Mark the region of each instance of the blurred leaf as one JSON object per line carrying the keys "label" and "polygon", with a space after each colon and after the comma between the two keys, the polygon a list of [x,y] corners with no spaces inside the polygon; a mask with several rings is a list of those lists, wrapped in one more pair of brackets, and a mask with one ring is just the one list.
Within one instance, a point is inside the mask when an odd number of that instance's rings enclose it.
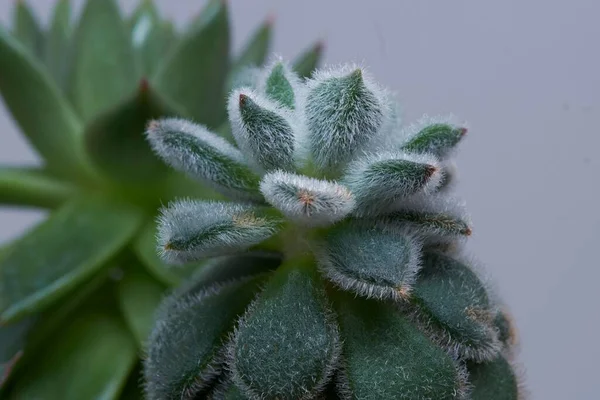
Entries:
{"label": "blurred leaf", "polygon": [[148,17],[154,21],[158,21],[160,16],[155,4],[154,0],[139,0],[137,6],[134,10],[130,17],[126,21],[127,27],[131,32],[133,37],[135,36],[134,32],[138,29],[138,24],[146,18]]}
{"label": "blurred leaf", "polygon": [[120,399],[123,400],[144,400],[144,395],[142,385],[142,366],[139,362],[135,367],[130,375],[128,380],[121,394]]}
{"label": "blurred leaf", "polygon": [[72,29],[70,22],[71,12],[71,7],[70,0],[59,0],[55,5],[53,15],[47,35],[44,53],[46,66],[53,77],[61,88],[65,89],[66,83],[70,40]]}
{"label": "blurred leaf", "polygon": [[321,59],[323,50],[323,46],[322,42],[318,42],[303,53],[294,61],[293,65],[293,69],[303,78],[310,78],[313,72],[318,66]]}
{"label": "blurred leaf", "polygon": [[58,299],[75,288],[97,271],[121,248],[130,240],[143,219],[137,210],[96,197],[87,199],[78,199],[65,205],[11,246],[3,261],[0,271],[0,302],[3,307],[0,319],[4,322],[10,322],[47,308]]}
{"label": "blurred leaf", "polygon": [[131,332],[133,333],[140,346],[144,344],[148,338],[154,323],[154,319],[155,311],[163,297],[165,290],[165,286],[146,273],[140,266],[130,266],[118,286],[119,302],[120,307]]}
{"label": "blurred leaf", "polygon": [[79,175],[83,164],[80,137],[81,123],[71,107],[51,78],[43,69],[41,65],[29,55],[17,41],[0,27],[0,89],[6,105],[13,117],[20,126],[29,141],[47,162],[49,168],[71,175]]}
{"label": "blurred leaf", "polygon": [[77,192],[77,188],[71,184],[60,180],[52,176],[42,169],[30,168],[0,167],[0,204],[46,207],[52,208],[61,204]]}
{"label": "blurred leaf", "polygon": [[246,44],[240,54],[231,67],[229,81],[229,87],[236,79],[236,75],[246,67],[259,67],[263,65],[268,55],[268,52],[271,44],[272,32],[272,20],[270,17],[260,26]]}
{"label": "blurred leaf", "polygon": [[85,121],[88,121],[118,102],[135,90],[137,75],[135,59],[126,27],[119,13],[119,7],[114,0],[106,0],[102,1],[88,0],[74,35],[74,52],[70,74],[71,78],[70,87],[72,101]]}
{"label": "blurred leaf", "polygon": [[229,29],[227,8],[225,3],[221,0],[211,0],[191,26],[185,37],[181,40],[167,59],[158,69],[154,79],[159,93],[177,101],[198,123],[205,124],[211,127],[216,127],[225,118],[225,84],[228,68],[229,44]]}
{"label": "blurred leaf", "polygon": [[47,400],[118,399],[137,358],[137,349],[133,339],[122,322],[107,310],[85,309],[70,318],[67,325],[54,335],[47,338],[47,343],[53,343],[38,354],[37,363],[30,365],[26,374],[22,374],[16,379],[14,387],[9,394],[9,399],[43,399]]}
{"label": "blurred leaf", "polygon": [[0,387],[1,389],[12,373],[16,364],[19,362],[23,354],[23,350],[25,347],[27,334],[36,321],[36,317],[31,317],[12,325],[0,327]]}
{"label": "blurred leaf", "polygon": [[135,95],[90,122],[85,130],[85,146],[91,160],[113,179],[121,181],[135,182],[152,180],[156,181],[158,177],[168,171],[164,163],[154,154],[144,134],[147,123],[152,119],[167,116],[177,117],[182,116],[182,112],[175,110],[174,106],[168,104],[155,93],[144,79]]}
{"label": "blurred leaf", "polygon": [[38,21],[28,4],[24,1],[17,1],[14,10],[14,35],[20,42],[33,56],[38,57],[40,56],[43,46],[44,39],[42,30]]}

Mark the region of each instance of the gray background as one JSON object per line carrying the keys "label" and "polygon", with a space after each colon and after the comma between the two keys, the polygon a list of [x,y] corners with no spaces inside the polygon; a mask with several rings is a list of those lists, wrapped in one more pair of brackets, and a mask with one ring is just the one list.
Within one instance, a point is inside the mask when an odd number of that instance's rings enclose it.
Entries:
{"label": "gray background", "polygon": [[[469,248],[485,264],[515,316],[521,335],[521,359],[526,369],[525,379],[534,399],[597,399],[600,386],[599,303],[596,291],[600,282],[600,267],[597,254],[600,237],[599,147],[600,87],[600,3],[596,0],[553,0],[452,1],[402,0],[372,1],[327,0],[280,1],[274,0],[231,0],[234,48],[239,48],[245,38],[270,12],[276,15],[274,51],[289,58],[319,37],[326,41],[326,62],[363,61],[380,81],[398,92],[404,105],[405,121],[412,121],[424,113],[437,114],[454,113],[470,122],[470,133],[456,161],[462,173],[458,190],[469,206],[475,229]],[[18,135],[17,129],[2,106],[0,113],[0,164],[36,162],[36,155]],[[4,210],[0,212],[0,242],[14,236],[40,219],[41,213]],[[180,23],[202,7],[205,1],[158,0],[161,9]],[[4,24],[9,20],[13,1],[1,1],[0,18]],[[47,19],[52,0],[34,1],[41,17]],[[126,10],[132,10],[135,0],[121,0]]]}

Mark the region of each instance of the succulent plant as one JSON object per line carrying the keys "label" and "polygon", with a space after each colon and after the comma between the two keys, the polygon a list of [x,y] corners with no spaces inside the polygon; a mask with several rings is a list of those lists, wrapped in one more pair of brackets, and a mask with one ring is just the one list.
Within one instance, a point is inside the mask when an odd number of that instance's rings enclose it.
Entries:
{"label": "succulent plant", "polygon": [[[0,202],[3,206],[36,207],[49,210],[48,218],[14,241],[0,247],[0,397],[12,399],[131,399],[142,394],[136,383],[139,378],[141,347],[151,328],[153,313],[167,287],[175,286],[201,262],[173,272],[155,254],[155,221],[159,205],[181,196],[218,199],[219,194],[170,169],[154,154],[144,135],[148,120],[160,117],[186,118],[220,131],[224,138],[234,143],[226,119],[226,93],[251,78],[268,53],[272,34],[271,18],[258,28],[239,54],[231,56],[228,8],[224,1],[213,0],[183,29],[177,29],[160,15],[152,1],[143,0],[131,16],[124,17],[115,0],[87,0],[79,18],[73,19],[69,0],[57,0],[49,26],[41,26],[25,1],[16,1],[13,31],[0,26],[0,94],[26,139],[43,159],[42,166],[0,166]],[[317,44],[298,57],[295,67],[298,74],[308,77],[320,58],[321,46]]]}
{"label": "succulent plant", "polygon": [[160,118],[148,124],[147,136],[155,152],[169,165],[224,196],[224,200],[181,198],[163,207],[158,220],[158,253],[173,269],[202,260],[211,260],[162,301],[145,351],[144,374],[147,399],[432,399],[517,400],[525,396],[515,364],[515,328],[503,304],[476,261],[463,248],[472,228],[463,204],[453,193],[452,155],[468,130],[452,117],[426,117],[414,124],[402,124],[396,95],[378,85],[363,66],[351,65],[317,70],[310,79],[302,80],[284,59],[276,58],[228,96],[228,114],[235,145],[221,138],[207,126],[178,118]]}

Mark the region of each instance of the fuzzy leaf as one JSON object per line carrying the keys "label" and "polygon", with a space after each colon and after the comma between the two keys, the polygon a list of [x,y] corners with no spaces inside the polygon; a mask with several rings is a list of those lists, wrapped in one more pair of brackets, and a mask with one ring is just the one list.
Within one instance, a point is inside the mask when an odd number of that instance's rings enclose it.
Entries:
{"label": "fuzzy leaf", "polygon": [[268,98],[282,106],[294,110],[296,102],[296,95],[294,92],[294,85],[296,85],[298,78],[292,74],[294,74],[285,64],[278,60],[270,69],[266,79],[264,90]]}
{"label": "fuzzy leaf", "polygon": [[103,265],[109,259],[130,240],[141,222],[141,216],[136,210],[98,198],[75,200],[61,207],[46,220],[30,231],[13,245],[3,259],[0,271],[0,302],[3,306],[0,321],[9,322],[46,308],[58,299],[71,291],[100,269]]}
{"label": "fuzzy leaf", "polygon": [[231,123],[233,136],[244,155],[249,158],[253,165],[259,172],[279,169],[294,170],[295,133],[290,116],[254,92],[242,89],[231,93],[228,108]]}
{"label": "fuzzy leaf", "polygon": [[464,358],[480,361],[493,359],[498,353],[500,349],[497,333],[493,326],[494,315],[491,310],[490,303],[486,289],[475,273],[466,265],[452,258],[428,251],[423,258],[423,267],[420,272],[413,290],[414,300],[421,311],[417,315],[426,326],[431,326],[431,334],[437,337]]}
{"label": "fuzzy leaf", "polygon": [[419,153],[429,153],[441,158],[445,157],[458,143],[464,136],[468,132],[466,128],[446,123],[433,123],[422,128],[406,143],[402,147],[403,151]]}
{"label": "fuzzy leaf", "polygon": [[517,344],[518,340],[518,336],[513,318],[507,310],[501,310],[496,313],[494,320],[494,325],[498,332],[498,337],[503,346],[508,352],[512,351]]}
{"label": "fuzzy leaf", "polygon": [[260,200],[262,196],[258,193],[259,179],[246,164],[243,155],[233,146],[225,140],[209,131],[203,126],[179,119],[164,119],[151,122],[148,127],[147,136],[155,152],[170,166],[189,175],[190,176],[207,184],[224,194],[245,199]]}
{"label": "fuzzy leaf", "polygon": [[290,263],[279,268],[240,321],[234,335],[229,354],[229,364],[235,384],[246,395],[251,398],[292,399],[305,399],[312,398],[324,388],[337,365],[340,347],[339,332],[326,298],[324,289],[318,276],[311,265],[295,265]]}
{"label": "fuzzy leaf", "polygon": [[70,23],[71,13],[71,9],[70,0],[58,0],[55,5],[53,15],[47,36],[44,52],[44,58],[46,66],[50,74],[62,89],[66,89],[68,67],[69,51],[72,28]]}
{"label": "fuzzy leaf", "polygon": [[249,67],[261,67],[265,62],[272,40],[272,29],[273,25],[271,17],[257,29],[244,46],[242,51],[231,68],[232,81],[237,80],[236,75],[240,74],[245,69]]}
{"label": "fuzzy leaf", "polygon": [[181,112],[175,109],[173,105],[167,103],[150,87],[146,81],[142,81],[138,90],[133,96],[90,121],[85,130],[85,145],[88,153],[97,166],[114,180],[130,183],[138,183],[152,181],[158,181],[168,170],[163,162],[155,155],[145,137],[144,131],[149,120],[165,116],[181,116]]}
{"label": "fuzzy leaf", "polygon": [[323,42],[318,42],[303,53],[294,61],[293,66],[293,70],[302,78],[310,78],[314,70],[318,67],[323,51]]}
{"label": "fuzzy leaf", "polygon": [[223,354],[221,348],[223,341],[232,328],[235,321],[255,295],[261,278],[213,286],[197,292],[192,291],[170,296],[161,304],[149,342],[147,357],[145,361],[144,372],[146,383],[147,400],[191,400],[210,384],[222,368]]}
{"label": "fuzzy leaf", "polygon": [[163,208],[159,220],[158,244],[163,258],[168,264],[179,264],[199,260],[203,258],[234,253],[243,251],[271,237],[277,230],[278,220],[266,215],[261,208],[248,205],[207,201],[181,200],[170,204],[168,208]]}
{"label": "fuzzy leaf", "polygon": [[40,56],[44,45],[44,39],[42,30],[38,21],[29,5],[24,1],[17,1],[15,6],[14,23],[14,35],[25,48],[36,58]]}
{"label": "fuzzy leaf", "polygon": [[305,109],[308,132],[308,146],[312,154],[315,166],[321,171],[337,172],[346,163],[352,159],[355,154],[364,148],[375,135],[383,123],[384,117],[382,110],[383,106],[378,89],[370,81],[364,77],[364,72],[360,69],[350,70],[347,68],[331,72],[327,71],[318,73],[308,84],[308,91]]}
{"label": "fuzzy leaf", "polygon": [[0,167],[0,204],[4,204],[26,206],[47,207],[51,208],[59,205],[77,193],[77,188],[70,183],[61,180],[52,176],[43,170],[32,168],[22,168]]}
{"label": "fuzzy leaf", "polygon": [[70,317],[69,322],[55,335],[45,340],[53,345],[46,346],[38,356],[37,362],[29,366],[26,374],[21,374],[7,397],[8,400],[28,399],[63,400],[104,399],[117,399],[137,358],[135,343],[120,320],[106,311],[89,311]]}
{"label": "fuzzy leaf", "polygon": [[123,278],[119,283],[118,287],[119,303],[121,311],[130,330],[138,342],[140,346],[146,342],[153,327],[155,312],[162,299],[165,292],[165,287],[150,276],[137,265],[133,265],[128,267]]}
{"label": "fuzzy leaf", "polygon": [[85,6],[74,35],[73,59],[70,74],[70,90],[72,101],[85,122],[89,121],[100,113],[106,111],[121,101],[124,96],[128,96],[135,90],[138,77],[136,63],[127,29],[120,15],[118,6],[115,0],[98,1],[94,0],[88,0]]}
{"label": "fuzzy leaf", "polygon": [[341,331],[344,338],[343,350],[345,367],[342,371],[342,388],[346,398],[370,400],[387,399],[409,400],[424,399],[447,400],[464,398],[465,379],[464,372],[456,361],[424,335],[405,317],[390,305],[372,300],[357,299],[346,293],[335,306],[339,310]]}
{"label": "fuzzy leaf", "polygon": [[119,397],[120,400],[144,400],[144,394],[140,382],[143,382],[142,369],[140,365],[136,365],[132,373],[131,373],[125,386]]}
{"label": "fuzzy leaf", "polygon": [[421,243],[415,236],[407,232],[399,232],[376,228],[369,228],[353,225],[343,224],[329,232],[326,238],[319,262],[321,269],[325,276],[337,285],[342,288],[368,298],[388,298],[396,300],[407,300],[420,265]]}
{"label": "fuzzy leaf", "polygon": [[441,178],[441,173],[438,163],[434,158],[425,156],[412,156],[400,153],[381,153],[375,156],[365,157],[350,164],[342,181],[349,187],[355,197],[357,204],[356,213],[361,214],[377,213],[387,209],[399,200],[420,192],[427,192],[438,185]]}
{"label": "fuzzy leaf", "polygon": [[458,236],[470,236],[472,232],[470,225],[467,221],[449,214],[412,211],[407,210],[394,212],[386,216],[388,220],[399,223],[405,223],[416,227],[420,232],[439,235]]}
{"label": "fuzzy leaf", "polygon": [[248,400],[249,398],[243,394],[241,390],[237,386],[236,387],[230,379],[226,379],[216,385],[214,389],[209,396],[207,400]]}
{"label": "fuzzy leaf", "polygon": [[474,400],[521,400],[518,380],[511,366],[504,357],[497,357],[496,359],[480,364],[471,362],[467,364],[469,373],[469,380],[472,386],[471,399]]}
{"label": "fuzzy leaf", "polygon": [[225,104],[218,99],[225,99],[225,82],[228,70],[229,42],[229,36],[228,15],[226,3],[221,0],[211,0],[191,26],[187,34],[170,54],[168,59],[159,67],[153,80],[156,84],[160,93],[171,99],[175,99],[198,123],[205,124],[212,128],[216,128],[223,119],[224,115]]}
{"label": "fuzzy leaf", "polygon": [[45,160],[51,169],[67,174],[77,176],[83,165],[80,139],[81,123],[68,103],[56,85],[43,69],[39,63],[32,58],[14,38],[0,27],[0,88],[5,104],[27,138],[30,143]]}
{"label": "fuzzy leaf", "polygon": [[334,182],[315,179],[300,175],[286,173],[281,171],[277,171],[265,175],[261,183],[261,191],[268,202],[290,219],[302,224],[310,226],[327,226],[339,221],[348,215],[354,208],[354,198],[348,189]]}

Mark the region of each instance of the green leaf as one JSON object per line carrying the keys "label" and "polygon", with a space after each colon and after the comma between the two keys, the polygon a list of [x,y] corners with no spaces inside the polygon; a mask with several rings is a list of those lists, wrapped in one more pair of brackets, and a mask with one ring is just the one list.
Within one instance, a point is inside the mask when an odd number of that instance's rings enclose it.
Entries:
{"label": "green leaf", "polygon": [[0,204],[27,206],[46,207],[52,208],[59,205],[77,193],[77,188],[70,183],[61,180],[52,176],[47,172],[42,169],[28,168],[0,167]]}
{"label": "green leaf", "polygon": [[127,206],[112,203],[102,198],[76,199],[65,205],[52,214],[48,219],[30,231],[13,245],[4,259],[0,271],[0,295],[3,308],[0,320],[10,322],[44,309],[85,281],[98,270],[120,249],[126,245],[138,228],[142,217],[138,211]]}
{"label": "green leaf", "polygon": [[423,212],[408,210],[400,210],[387,215],[385,219],[393,223],[403,223],[412,225],[418,230],[426,234],[433,234],[447,236],[470,236],[472,232],[469,222],[463,218],[447,213]]}
{"label": "green leaf", "polygon": [[467,364],[469,375],[469,380],[472,386],[471,397],[472,400],[517,400],[522,399],[519,386],[519,382],[509,362],[504,357],[499,357],[491,361],[482,364],[470,363]]}
{"label": "green leaf", "polygon": [[45,63],[51,75],[62,89],[66,89],[70,43],[72,28],[70,21],[71,15],[71,7],[70,0],[59,0],[54,7],[54,12],[46,39],[45,54]]}
{"label": "green leaf", "polygon": [[138,265],[132,265],[124,271],[125,275],[118,285],[119,305],[131,332],[133,333],[140,346],[144,344],[147,340],[154,324],[154,318],[156,310],[163,297],[165,290],[165,286],[158,282],[150,276]]}
{"label": "green leaf", "polygon": [[240,389],[229,379],[225,379],[221,378],[221,380],[215,387],[208,397],[208,400],[246,400],[249,398],[244,395]]}
{"label": "green leaf", "polygon": [[402,147],[402,149],[409,152],[424,153],[429,153],[441,158],[445,157],[460,141],[464,137],[467,132],[466,128],[446,123],[432,123],[423,127],[406,143]]}
{"label": "green leaf", "polygon": [[56,85],[39,64],[0,26],[0,91],[9,110],[31,144],[46,161],[50,168],[71,176],[79,176],[85,163],[82,159],[81,136],[81,122]]}
{"label": "green leaf", "polygon": [[135,32],[140,29],[145,31],[145,29],[139,27],[144,25],[143,21],[146,19],[149,19],[153,22],[158,21],[160,17],[159,12],[155,4],[154,0],[138,0],[138,4],[131,15],[126,21],[127,26],[131,32],[132,38],[136,36]]}
{"label": "green leaf", "polygon": [[148,82],[143,79],[137,92],[132,97],[117,105],[90,121],[85,130],[85,144],[87,152],[94,163],[113,180],[129,183],[145,184],[149,181],[158,181],[168,170],[162,160],[155,155],[147,141],[144,134],[146,126],[150,120],[164,116],[176,117],[183,115],[171,105],[160,99],[155,91],[149,87]]}
{"label": "green leaf", "polygon": [[11,376],[17,364],[21,360],[26,343],[27,334],[32,328],[36,321],[36,317],[31,317],[10,325],[0,327],[0,390]]}
{"label": "green leaf", "polygon": [[200,394],[210,384],[222,368],[223,360],[222,346],[238,317],[242,313],[259,288],[260,278],[214,286],[202,290],[177,293],[165,299],[157,315],[157,322],[150,338],[144,372],[146,383],[147,400],[186,400],[196,398],[203,398]]}
{"label": "green leaf", "polygon": [[296,97],[292,83],[294,78],[297,79],[290,70],[289,71],[287,66],[280,62],[273,65],[273,67],[266,80],[265,87],[265,91],[268,98],[282,106],[291,109],[295,109]]}
{"label": "green leaf", "polygon": [[231,345],[229,365],[236,385],[249,398],[289,399],[314,398],[328,382],[338,362],[340,347],[339,333],[327,300],[322,282],[312,265],[301,265],[302,261],[290,260],[288,264],[279,268],[266,285],[263,291],[240,320]]}
{"label": "green leaf", "polygon": [[272,18],[268,18],[254,33],[247,42],[231,68],[233,73],[237,72],[241,69],[247,67],[261,67],[267,58],[272,38],[272,34],[273,22]]}
{"label": "green leaf", "polygon": [[70,84],[71,99],[85,122],[97,116],[98,113],[106,111],[121,101],[124,96],[128,96],[135,90],[138,77],[135,57],[126,27],[120,15],[118,6],[114,0],[106,0],[102,1],[88,0],[84,9],[74,36],[74,50]]}
{"label": "green leaf", "polygon": [[28,4],[24,1],[17,1],[15,6],[14,23],[14,35],[25,48],[35,57],[39,57],[41,53],[44,43],[44,39],[42,30],[38,21]]}
{"label": "green leaf", "polygon": [[133,371],[130,375],[128,380],[121,394],[120,399],[123,400],[144,400],[144,395],[142,386],[143,378],[142,373],[142,369],[141,365],[136,365]]}
{"label": "green leaf", "polygon": [[224,120],[225,100],[225,81],[227,76],[229,51],[229,31],[227,7],[223,0],[211,0],[199,16],[194,22],[185,36],[157,71],[153,80],[156,84],[159,92],[169,98],[175,100],[199,123],[205,124],[212,128],[216,128]]}
{"label": "green leaf", "polygon": [[300,77],[305,78],[310,78],[314,70],[318,67],[323,51],[323,42],[318,42],[303,53],[294,61],[293,66],[294,71],[296,71]]}
{"label": "green leaf", "polygon": [[83,311],[70,317],[68,325],[52,336],[47,338],[47,343],[53,344],[45,347],[38,357],[37,363],[30,365],[25,375],[21,373],[7,399],[44,399],[48,400],[117,399],[137,359],[137,349],[135,343],[123,323],[108,311],[90,310]]}
{"label": "green leaf", "polygon": [[344,339],[343,348],[345,366],[340,376],[348,398],[369,400],[384,399],[413,400],[420,399],[453,400],[463,399],[465,384],[464,373],[458,363],[428,338],[414,325],[391,305],[372,300],[360,299],[346,293],[337,293],[335,302],[339,315],[341,329]]}

